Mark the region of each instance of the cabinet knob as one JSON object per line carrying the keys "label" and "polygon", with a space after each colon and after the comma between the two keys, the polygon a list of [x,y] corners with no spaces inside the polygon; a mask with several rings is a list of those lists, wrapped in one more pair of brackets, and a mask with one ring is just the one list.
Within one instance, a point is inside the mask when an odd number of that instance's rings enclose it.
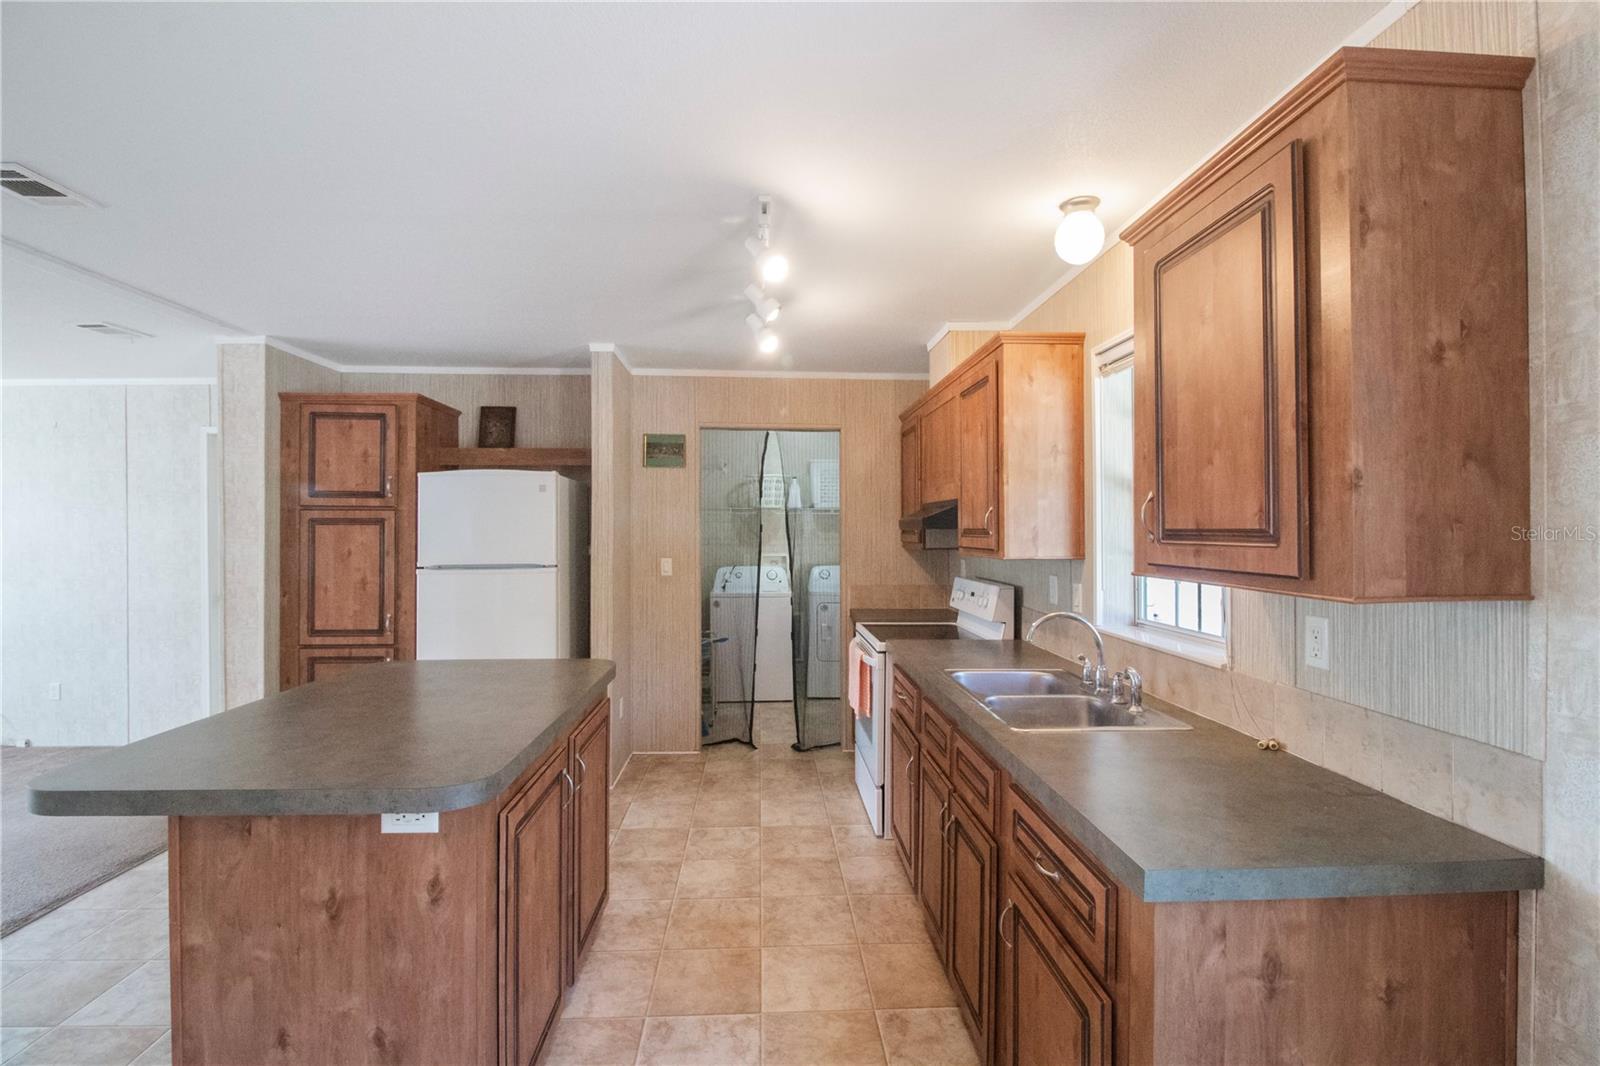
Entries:
{"label": "cabinet knob", "polygon": [[1156,539],[1155,533],[1151,528],[1147,519],[1147,511],[1154,498],[1154,491],[1151,490],[1140,507],[1140,523],[1144,530],[1148,540],[1154,542]]}

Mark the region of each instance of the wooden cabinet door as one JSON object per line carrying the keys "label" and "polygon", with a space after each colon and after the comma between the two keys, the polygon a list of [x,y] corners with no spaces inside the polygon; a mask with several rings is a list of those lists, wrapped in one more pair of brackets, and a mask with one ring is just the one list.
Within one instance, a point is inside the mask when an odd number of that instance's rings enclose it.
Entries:
{"label": "wooden cabinet door", "polygon": [[888,786],[889,792],[887,807],[891,835],[910,882],[916,884],[916,848],[919,832],[917,821],[917,802],[919,798],[921,762],[918,742],[913,731],[903,725],[900,716],[891,714],[889,759],[893,760]]}
{"label": "wooden cabinet door", "polygon": [[963,379],[959,396],[959,438],[960,470],[958,506],[959,548],[998,552],[1000,540],[998,365],[992,358]]}
{"label": "wooden cabinet door", "polygon": [[1165,565],[1294,577],[1302,575],[1306,563],[1305,345],[1301,168],[1295,141],[1237,180],[1139,257],[1135,378],[1136,499],[1142,528],[1136,534],[1136,570]]}
{"label": "wooden cabinet door", "polygon": [[917,874],[915,881],[917,892],[932,933],[934,945],[941,959],[946,958],[947,902],[946,881],[947,863],[946,829],[951,801],[950,785],[936,767],[924,761],[921,767],[917,818],[918,832],[915,846]]}
{"label": "wooden cabinet door", "polygon": [[387,404],[304,403],[300,410],[300,448],[301,480],[299,495],[301,505],[394,507],[399,454],[399,407]]}
{"label": "wooden cabinet door", "polygon": [[920,509],[922,498],[922,463],[920,422],[913,421],[903,425],[901,433],[900,482],[901,516],[907,516]]}
{"label": "wooden cabinet door", "polygon": [[993,1021],[994,941],[999,852],[996,843],[961,802],[952,802],[948,832],[949,850],[947,890],[948,950],[947,968],[963,1018],[979,1049],[988,1049]]}
{"label": "wooden cabinet door", "polygon": [[552,758],[500,812],[500,1009],[501,1063],[525,1066],[534,1062],[562,1006],[565,944],[564,923],[568,913],[564,891],[563,867],[569,852],[568,824],[569,782],[565,758]]}
{"label": "wooden cabinet door", "polygon": [[608,884],[609,750],[609,701],[604,701],[574,734],[570,744],[570,772],[575,784],[572,874],[574,911],[568,982],[575,980],[577,963],[589,946],[607,897]]}
{"label": "wooden cabinet door", "polygon": [[382,510],[340,510],[315,508],[300,511],[299,623],[301,645],[393,644],[395,640],[394,622],[397,562],[395,536],[395,512]]}
{"label": "wooden cabinet door", "polygon": [[926,411],[921,418],[921,504],[959,499],[960,490],[961,450],[958,403],[952,394]]}
{"label": "wooden cabinet door", "polygon": [[394,661],[395,653],[392,647],[370,646],[350,648],[324,648],[304,649],[299,652],[299,671],[297,677],[285,680],[285,688],[341,676],[360,666],[376,663]]}
{"label": "wooden cabinet door", "polygon": [[1001,1066],[1110,1066],[1112,1059],[1112,1000],[1034,906],[1015,878],[1006,878],[1006,900],[997,926],[1000,937],[998,995],[995,1022],[995,1062]]}

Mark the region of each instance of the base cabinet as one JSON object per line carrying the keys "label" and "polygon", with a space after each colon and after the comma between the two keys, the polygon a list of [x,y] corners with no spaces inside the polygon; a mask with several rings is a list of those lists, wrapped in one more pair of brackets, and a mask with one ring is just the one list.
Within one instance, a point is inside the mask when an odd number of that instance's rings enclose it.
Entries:
{"label": "base cabinet", "polygon": [[569,773],[575,784],[573,810],[572,898],[573,902],[572,949],[568,954],[568,982],[575,980],[577,966],[592,941],[608,894],[609,739],[609,701],[605,701],[575,732],[570,743]]}
{"label": "base cabinet", "polygon": [[1507,1062],[1515,1060],[1517,896],[1514,892],[1150,904],[1120,880],[982,751],[958,716],[944,714],[910,678],[896,675],[896,688],[915,693],[921,727],[914,735],[902,714],[893,718],[892,751],[913,767],[891,776],[887,799],[897,842],[962,1018],[983,1062],[1011,1066],[1230,1066],[1235,1063],[1323,1063]]}
{"label": "base cabinet", "polygon": [[993,838],[959,800],[953,803],[948,831],[947,910],[947,969],[963,1019],[979,1049],[988,1048],[993,1030],[995,934],[999,850]]}
{"label": "base cabinet", "polygon": [[947,854],[946,834],[951,798],[950,785],[937,767],[924,760],[920,774],[916,868],[915,880],[917,891],[934,944],[942,960],[947,958],[947,896],[946,892]]}
{"label": "base cabinet", "polygon": [[1014,876],[1007,878],[1004,907],[998,922],[999,958],[994,1062],[1002,1066],[1108,1066],[1112,1061],[1112,1001],[1029,898],[1026,890]]}
{"label": "base cabinet", "polygon": [[533,1064],[562,1006],[566,961],[564,920],[569,909],[563,887],[563,869],[571,849],[567,815],[571,783],[564,759],[553,759],[503,808],[500,818],[501,857],[500,948],[502,1064]]}

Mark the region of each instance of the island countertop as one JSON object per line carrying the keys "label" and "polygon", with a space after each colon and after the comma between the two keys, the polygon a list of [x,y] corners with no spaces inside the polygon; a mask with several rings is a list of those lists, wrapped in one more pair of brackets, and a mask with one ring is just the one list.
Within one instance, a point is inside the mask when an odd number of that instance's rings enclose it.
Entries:
{"label": "island countertop", "polygon": [[30,786],[30,810],[43,815],[293,815],[449,811],[491,801],[603,696],[616,670],[609,660],[433,660],[374,664],[334,679],[298,687],[100,754],[35,779]]}
{"label": "island countertop", "polygon": [[1283,752],[1261,751],[1253,738],[1147,695],[1144,702],[1191,725],[1188,731],[1027,733],[1011,731],[949,677],[947,670],[969,668],[1077,669],[1074,665],[1022,641],[890,641],[895,665],[1059,824],[1093,853],[1108,870],[1147,902],[1309,898],[1519,890],[1542,887],[1543,862],[1532,856]]}

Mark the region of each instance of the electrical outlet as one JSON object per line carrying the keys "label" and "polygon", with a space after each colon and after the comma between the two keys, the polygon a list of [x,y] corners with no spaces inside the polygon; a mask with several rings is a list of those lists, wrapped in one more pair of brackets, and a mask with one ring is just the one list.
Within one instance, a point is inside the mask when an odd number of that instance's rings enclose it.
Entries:
{"label": "electrical outlet", "polygon": [[1072,588],[1071,609],[1075,612],[1082,612],[1083,608],[1083,587],[1081,582],[1074,582]]}
{"label": "electrical outlet", "polygon": [[672,576],[673,570],[673,560],[669,557],[661,557],[659,561],[659,571],[661,576],[667,577]]}
{"label": "electrical outlet", "polygon": [[424,813],[385,813],[381,815],[381,832],[403,834],[438,833],[438,812],[426,812]]}
{"label": "electrical outlet", "polygon": [[61,699],[61,686],[60,682],[50,682],[47,691],[49,700],[58,701]]}
{"label": "electrical outlet", "polygon": [[1057,575],[1052,574],[1048,576],[1048,601],[1050,605],[1054,606],[1059,604],[1059,583]]}
{"label": "electrical outlet", "polygon": [[1325,670],[1329,668],[1329,652],[1330,640],[1329,619],[1313,616],[1306,619],[1304,643],[1304,658],[1307,666]]}

